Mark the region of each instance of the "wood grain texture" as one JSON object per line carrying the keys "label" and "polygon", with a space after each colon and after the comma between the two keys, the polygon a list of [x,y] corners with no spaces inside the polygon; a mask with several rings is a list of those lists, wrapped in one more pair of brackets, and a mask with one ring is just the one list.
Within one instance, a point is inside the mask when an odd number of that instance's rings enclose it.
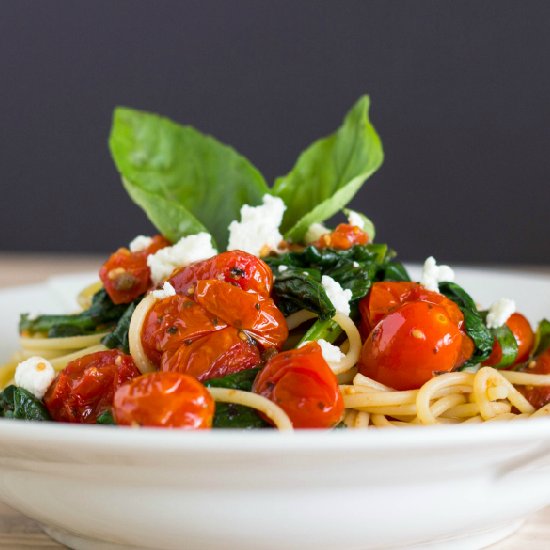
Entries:
{"label": "wood grain texture", "polygon": [[[39,282],[50,276],[98,269],[103,259],[95,256],[37,255],[0,253],[0,287],[21,284]],[[24,549],[58,549],[63,547],[53,541],[42,532],[38,524],[0,502],[0,548],[13,550]],[[550,546],[550,506],[529,518],[519,531],[505,540],[489,547],[492,550],[547,550]],[[535,268],[533,272],[549,272],[544,268]]]}

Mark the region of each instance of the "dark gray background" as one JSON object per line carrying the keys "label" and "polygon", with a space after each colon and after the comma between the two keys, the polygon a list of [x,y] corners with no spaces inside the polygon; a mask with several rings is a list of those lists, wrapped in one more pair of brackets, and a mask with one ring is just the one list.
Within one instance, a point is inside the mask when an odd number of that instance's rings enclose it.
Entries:
{"label": "dark gray background", "polygon": [[297,154],[311,141],[333,130],[358,96],[368,91],[372,100],[372,118],[382,138],[387,156],[384,166],[364,187],[353,204],[371,216],[378,227],[378,240],[389,242],[406,259],[420,260],[430,254],[442,259],[462,262],[549,263],[550,87],[550,2],[542,1],[389,1],[206,1],[200,2],[84,1],[18,1],[0,1],[0,160],[1,180],[0,250],[107,251],[150,229],[143,213],[128,200],[120,184],[106,147],[112,108],[117,104],[152,110],[193,125],[235,146],[262,170],[269,181],[290,169]]}

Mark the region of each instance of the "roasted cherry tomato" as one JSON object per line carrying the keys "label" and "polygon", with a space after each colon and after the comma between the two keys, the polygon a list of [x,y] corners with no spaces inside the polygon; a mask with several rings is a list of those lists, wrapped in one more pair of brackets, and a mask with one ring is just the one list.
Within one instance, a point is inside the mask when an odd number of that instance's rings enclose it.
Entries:
{"label": "roasted cherry tomato", "polygon": [[169,280],[179,294],[187,295],[193,292],[196,281],[217,279],[237,286],[246,291],[252,290],[266,296],[270,294],[273,284],[273,277],[271,269],[262,260],[248,253],[240,251],[229,251],[217,255],[212,258],[176,270],[171,276]]}
{"label": "roasted cherry tomato", "polygon": [[142,326],[141,339],[144,350],[147,356],[153,363],[160,365],[163,352],[168,351],[172,353],[184,342],[188,344],[197,339],[213,331],[224,329],[227,325],[222,319],[211,314],[195,301],[184,296],[177,295],[156,301],[148,313]]}
{"label": "roasted cherry tomato", "polygon": [[370,333],[362,349],[359,364],[359,372],[397,390],[417,389],[437,373],[450,371],[460,364],[463,346],[463,334],[444,306],[423,301],[407,302],[384,317]]}
{"label": "roasted cherry tomato", "polygon": [[354,226],[350,224],[339,224],[333,232],[321,236],[317,241],[312,244],[318,248],[331,248],[339,250],[347,250],[351,248],[355,245],[364,245],[369,242],[369,238],[367,234],[357,226]]}
{"label": "roasted cherry tomato", "polygon": [[259,350],[255,343],[249,340],[246,334],[232,327],[228,327],[220,331],[212,332],[196,340],[185,343],[175,350],[170,350],[164,353],[161,365],[162,371],[173,371],[188,374],[202,381],[212,378],[222,377],[257,366],[261,361]]}
{"label": "roasted cherry tomato", "polygon": [[288,328],[284,317],[271,298],[265,297],[255,292],[247,292],[231,284],[217,280],[197,281],[194,296],[195,300],[207,311],[218,319],[240,330],[244,331],[251,336],[263,347],[273,347],[280,348],[288,337]]}
{"label": "roasted cherry tomato", "polygon": [[[550,403],[550,386],[528,386],[519,389],[530,403],[534,407],[538,409]],[[524,369],[524,373],[546,375],[550,374],[550,348],[548,348],[536,358],[534,366]]]}
{"label": "roasted cherry tomato", "polygon": [[150,271],[147,265],[147,255],[154,253],[170,244],[163,236],[156,235],[147,249],[139,252],[132,252],[125,248],[120,248],[110,256],[100,269],[99,276],[109,296],[115,304],[128,303],[147,291],[150,285]]}
{"label": "roasted cherry tomato", "polygon": [[[517,313],[513,313],[508,319],[505,324],[509,327],[513,334],[518,345],[518,353],[514,362],[511,366],[527,361],[534,343],[535,335],[527,319],[524,315]],[[495,339],[492,352],[488,359],[484,363],[484,365],[493,366],[498,364],[502,358],[502,352],[500,344]]]}
{"label": "roasted cherry tomato", "polygon": [[98,352],[84,356],[69,363],[61,373],[55,379],[44,397],[44,402],[53,419],[60,422],[81,423],[96,423],[98,416],[112,407],[114,394],[119,387],[140,374],[131,357],[117,350],[111,350]]}
{"label": "roasted cherry tomato", "polygon": [[122,386],[115,393],[113,411],[117,424],[190,429],[207,429],[211,427],[215,408],[213,400],[206,388],[192,377],[173,372],[159,372],[137,377],[129,383]]}
{"label": "roasted cherry tomato", "polygon": [[315,341],[304,346],[278,354],[269,360],[256,379],[254,384],[253,391],[271,400],[285,411],[295,428],[330,428],[341,420],[344,408],[343,399],[339,390],[337,378],[323,358],[320,346]]}
{"label": "roasted cherry tomato", "polygon": [[376,282],[372,286],[367,296],[359,302],[359,308],[361,315],[361,332],[365,338],[381,319],[404,304],[410,302],[423,301],[442,306],[446,311],[450,319],[461,329],[464,321],[463,315],[456,303],[439,293],[428,290],[418,283],[410,282]]}

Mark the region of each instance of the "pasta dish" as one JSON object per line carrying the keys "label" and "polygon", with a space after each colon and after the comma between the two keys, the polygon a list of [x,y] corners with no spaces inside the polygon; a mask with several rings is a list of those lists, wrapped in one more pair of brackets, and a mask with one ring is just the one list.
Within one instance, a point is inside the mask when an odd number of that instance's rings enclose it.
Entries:
{"label": "pasta dish", "polygon": [[99,269],[98,282],[82,290],[78,298],[82,311],[68,314],[22,314],[20,320],[20,350],[0,370],[0,417],[19,420],[193,429],[351,429],[508,421],[550,415],[550,322],[542,319],[535,331],[512,299],[504,297],[484,308],[459,284],[452,269],[430,257],[425,261],[420,281],[413,281],[390,247],[375,240],[375,225],[363,214],[346,208],[354,195],[383,162],[382,144],[369,119],[369,99],[365,95],[355,104],[335,133],[312,144],[300,155],[293,169],[269,187],[257,169],[238,152],[189,126],[181,126],[157,115],[125,108],[116,108],[109,147],[125,188],[159,231],[153,236],[140,235],[111,254]]}

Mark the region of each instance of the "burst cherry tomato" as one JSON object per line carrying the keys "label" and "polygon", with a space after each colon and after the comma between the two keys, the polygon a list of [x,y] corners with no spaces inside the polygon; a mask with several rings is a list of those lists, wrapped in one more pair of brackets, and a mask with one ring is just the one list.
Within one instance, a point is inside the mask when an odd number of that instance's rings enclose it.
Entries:
{"label": "burst cherry tomato", "polygon": [[464,320],[463,315],[456,303],[439,293],[428,290],[418,283],[410,282],[376,282],[372,286],[367,296],[360,301],[359,308],[361,315],[361,331],[365,339],[379,321],[405,303],[419,301],[423,301],[442,306],[446,311],[451,320],[461,328]]}
{"label": "burst cherry tomato", "polygon": [[243,330],[254,338],[262,347],[281,347],[288,337],[288,331],[285,318],[276,306],[271,298],[267,298],[255,292],[246,292],[240,288],[225,282],[214,280],[208,281],[199,281],[196,286],[194,298],[202,307],[217,318],[238,329]]}
{"label": "burst cherry tomato", "polygon": [[171,276],[169,280],[179,294],[186,295],[193,291],[196,281],[217,279],[237,286],[246,291],[252,290],[268,297],[273,285],[273,277],[271,269],[262,260],[248,253],[240,251],[229,251],[217,255],[212,258],[176,270]]}
{"label": "burst cherry tomato", "polygon": [[351,248],[355,245],[363,245],[369,243],[369,236],[357,226],[354,226],[350,224],[339,224],[333,232],[321,236],[313,245],[319,248],[331,248],[339,250],[347,250]]}
{"label": "burst cherry tomato", "polygon": [[212,378],[222,377],[257,366],[261,361],[260,354],[258,348],[253,342],[249,341],[245,333],[232,327],[228,327],[222,330],[214,332],[188,343],[183,343],[176,351],[169,350],[163,354],[161,367],[163,371],[173,371],[188,374],[202,381]]}
{"label": "burst cherry tomato", "polygon": [[211,427],[214,411],[214,402],[206,388],[192,377],[173,372],[160,372],[141,376],[122,386],[117,390],[114,399],[114,414],[117,424],[190,429],[207,429]]}
{"label": "burst cherry tomato", "polygon": [[330,428],[341,420],[344,408],[343,399],[339,390],[337,378],[323,358],[320,346],[315,341],[299,348],[280,353],[269,360],[256,379],[254,384],[253,391],[271,400],[285,411],[296,428]]}
{"label": "burst cherry tomato", "polygon": [[[508,319],[505,324],[509,327],[513,334],[518,345],[518,353],[514,362],[511,366],[527,361],[534,343],[535,335],[527,319],[524,315],[517,313],[513,313]],[[500,344],[495,340],[491,354],[484,364],[490,366],[498,365],[502,358],[502,352]]]}
{"label": "burst cherry tomato", "polygon": [[398,390],[416,389],[433,377],[435,373],[450,371],[457,366],[461,360],[464,337],[457,324],[450,316],[444,306],[423,301],[407,302],[384,317],[370,333],[362,349],[359,364],[359,372]]}
{"label": "burst cherry tomato", "polygon": [[141,338],[144,350],[148,358],[156,365],[160,365],[163,352],[167,351],[174,353],[177,348],[185,342],[188,344],[200,337],[208,334],[213,331],[224,329],[228,325],[223,320],[211,314],[200,305],[191,299],[181,295],[177,295],[160,300],[157,300],[148,312],[142,327]]}
{"label": "burst cherry tomato", "polygon": [[125,248],[120,248],[110,256],[100,269],[99,276],[109,296],[115,304],[128,303],[147,291],[150,285],[150,271],[147,265],[147,256],[154,253],[170,244],[163,236],[156,235],[147,249],[139,252],[132,252]]}
{"label": "burst cherry tomato", "polygon": [[[519,389],[530,403],[534,407],[538,409],[550,403],[550,386],[528,386]],[[534,367],[524,369],[524,373],[546,375],[550,374],[550,348],[548,348],[536,358]]]}
{"label": "burst cherry tomato", "polygon": [[131,357],[117,350],[109,350],[87,355],[69,363],[61,373],[55,379],[44,397],[44,402],[53,419],[60,422],[81,423],[96,423],[98,416],[112,407],[114,393],[119,387],[140,374]]}

